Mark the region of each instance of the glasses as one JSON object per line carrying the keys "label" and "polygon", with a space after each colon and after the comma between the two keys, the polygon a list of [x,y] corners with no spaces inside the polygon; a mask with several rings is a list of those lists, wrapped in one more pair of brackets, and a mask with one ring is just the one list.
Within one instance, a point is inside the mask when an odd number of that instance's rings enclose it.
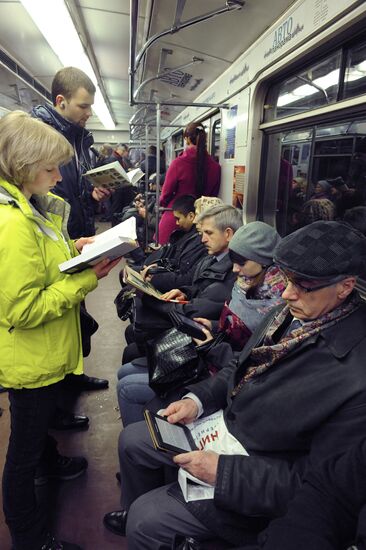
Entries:
{"label": "glasses", "polygon": [[285,280],[287,286],[290,281],[298,290],[300,290],[305,293],[309,293],[331,286],[344,279],[345,275],[341,275],[332,279],[328,279],[327,281],[311,280],[303,279],[295,274],[284,270],[280,269],[281,273]]}

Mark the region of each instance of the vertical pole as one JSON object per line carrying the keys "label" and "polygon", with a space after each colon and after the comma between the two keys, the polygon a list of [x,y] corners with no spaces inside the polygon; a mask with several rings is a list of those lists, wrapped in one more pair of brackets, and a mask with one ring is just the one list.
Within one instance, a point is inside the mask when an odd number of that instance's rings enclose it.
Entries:
{"label": "vertical pole", "polygon": [[159,239],[159,222],[160,214],[159,210],[160,190],[160,142],[161,120],[161,107],[160,103],[157,103],[156,110],[156,145],[157,149],[156,166],[156,204],[155,202],[156,213],[155,241],[158,245]]}
{"label": "vertical pole", "polygon": [[145,222],[145,249],[147,249],[148,243],[148,230],[149,220],[150,214],[148,210],[149,196],[149,178],[148,159],[149,137],[149,127],[147,123],[145,126],[145,207],[146,211]]}

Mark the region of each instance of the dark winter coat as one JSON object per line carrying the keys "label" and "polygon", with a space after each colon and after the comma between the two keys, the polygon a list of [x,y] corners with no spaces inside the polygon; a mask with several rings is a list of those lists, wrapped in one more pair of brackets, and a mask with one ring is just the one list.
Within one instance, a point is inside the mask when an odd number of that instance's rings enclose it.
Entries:
{"label": "dark winter coat", "polygon": [[181,286],[180,288],[187,296],[189,304],[180,304],[175,307],[180,310],[187,316],[191,318],[196,317],[204,317],[210,319],[218,319],[224,304],[230,297],[231,293],[236,277],[232,270],[232,263],[228,254],[218,262],[212,263],[213,257],[209,256],[205,257],[196,267],[193,277],[192,284],[188,286]]}
{"label": "dark winter coat", "polygon": [[58,183],[53,190],[54,193],[67,201],[70,205],[71,209],[68,224],[68,233],[73,240],[83,236],[91,236],[95,234],[94,213],[94,209],[96,202],[92,196],[93,187],[89,181],[83,175],[86,171],[92,168],[89,148],[94,142],[92,134],[83,128],[68,121],[63,117],[52,107],[46,105],[33,108],[31,115],[50,125],[64,136],[70,143],[73,147],[76,154],[68,164],[60,167],[60,171],[62,176],[62,181]]}
{"label": "dark winter coat", "polygon": [[232,392],[250,364],[250,351],[255,343],[260,345],[271,317],[280,310],[281,306],[274,309],[251,337],[240,356],[239,364],[234,361],[215,376],[188,388],[202,400],[205,415],[224,408],[224,417],[229,432],[237,438],[248,451],[249,456],[233,455],[220,455],[214,499],[187,503],[191,512],[215,534],[239,545],[243,539],[243,534],[252,528],[261,530],[265,521],[285,513],[288,503],[302,483],[305,465],[312,466],[357,442],[365,431],[366,419],[366,381],[364,360],[366,352],[366,305],[362,304],[358,310],[329,328],[305,340],[284,358],[263,373],[247,382],[234,398]]}
{"label": "dark winter coat", "polygon": [[204,258],[196,267],[192,285],[180,288],[187,296],[190,303],[184,304],[167,303],[145,295],[142,300],[136,299],[135,328],[148,334],[153,338],[163,330],[172,326],[169,316],[169,312],[175,309],[183,313],[190,318],[201,317],[212,319],[218,319],[225,301],[229,299],[236,275],[232,272],[232,263],[227,254],[222,260],[211,265],[212,257]]}
{"label": "dark winter coat", "polygon": [[[180,230],[176,230],[171,236],[169,244],[164,246],[163,258],[166,258],[169,263],[174,267],[174,271],[152,275],[152,285],[162,292],[166,292],[172,289],[191,284],[198,261],[207,255],[206,249],[201,241],[201,236],[197,231],[195,226],[192,226],[191,230],[187,232]],[[159,261],[160,257],[159,253],[153,253],[149,258],[145,265],[150,265]]]}
{"label": "dark winter coat", "polygon": [[267,531],[260,536],[262,550],[294,550],[345,550],[356,537],[358,550],[366,550],[366,479],[365,473],[366,465],[366,441],[364,437],[360,442],[345,453],[338,454],[308,473],[303,487],[290,505],[289,510],[285,517],[273,522]]}

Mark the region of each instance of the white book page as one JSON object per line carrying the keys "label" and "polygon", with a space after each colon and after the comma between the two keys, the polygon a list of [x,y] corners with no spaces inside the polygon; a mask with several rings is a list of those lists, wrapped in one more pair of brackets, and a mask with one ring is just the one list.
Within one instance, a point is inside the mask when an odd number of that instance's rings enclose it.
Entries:
{"label": "white book page", "polygon": [[130,182],[134,185],[142,178],[144,174],[139,167],[135,169],[131,170],[127,173],[127,176]]}
{"label": "white book page", "polygon": [[105,172],[107,172],[112,169],[113,170],[115,170],[124,177],[126,178],[127,176],[126,172],[121,165],[119,161],[114,161],[114,162],[104,165],[98,167],[88,171],[84,174],[83,175],[87,177],[88,176]]}
{"label": "white book page", "polygon": [[116,237],[121,238],[124,240],[137,240],[136,229],[136,221],[135,217],[132,217],[127,220],[99,234],[94,237],[94,242],[89,244],[84,245],[83,249],[81,253],[82,254],[85,252],[91,252],[95,246],[109,241]]}

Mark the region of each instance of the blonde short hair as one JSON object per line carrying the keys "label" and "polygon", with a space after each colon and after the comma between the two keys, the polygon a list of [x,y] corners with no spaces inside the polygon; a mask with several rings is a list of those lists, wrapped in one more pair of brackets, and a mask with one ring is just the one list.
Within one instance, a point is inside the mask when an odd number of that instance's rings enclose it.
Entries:
{"label": "blonde short hair", "polygon": [[25,183],[32,183],[39,169],[45,165],[59,165],[67,163],[74,154],[73,148],[61,134],[48,125],[22,111],[13,111],[0,119],[0,176],[10,183],[20,187]]}

